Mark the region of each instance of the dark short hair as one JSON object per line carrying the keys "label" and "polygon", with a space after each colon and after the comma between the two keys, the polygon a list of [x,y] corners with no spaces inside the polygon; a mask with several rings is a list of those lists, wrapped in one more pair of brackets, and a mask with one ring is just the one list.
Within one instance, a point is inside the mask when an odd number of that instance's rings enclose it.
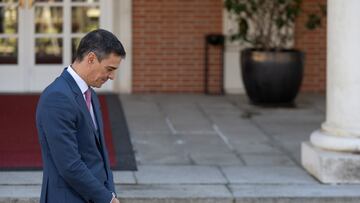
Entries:
{"label": "dark short hair", "polygon": [[108,31],[103,29],[98,29],[93,31],[92,31],[85,35],[81,40],[77,49],[75,56],[75,60],[80,61],[84,60],[83,59],[88,53],[93,52],[97,57],[99,61],[107,57],[112,53],[125,59],[126,53],[121,43],[115,35]]}

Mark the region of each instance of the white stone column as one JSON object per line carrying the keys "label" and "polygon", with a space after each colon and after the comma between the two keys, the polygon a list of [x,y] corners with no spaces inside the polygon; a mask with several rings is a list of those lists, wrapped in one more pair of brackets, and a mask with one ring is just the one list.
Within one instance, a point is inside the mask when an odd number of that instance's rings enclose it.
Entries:
{"label": "white stone column", "polygon": [[305,169],[306,169],[323,183],[360,183],[360,19],[360,0],[328,0],[327,5],[327,75],[326,121],[322,125],[320,130],[313,132],[309,141],[302,144],[302,163]]}

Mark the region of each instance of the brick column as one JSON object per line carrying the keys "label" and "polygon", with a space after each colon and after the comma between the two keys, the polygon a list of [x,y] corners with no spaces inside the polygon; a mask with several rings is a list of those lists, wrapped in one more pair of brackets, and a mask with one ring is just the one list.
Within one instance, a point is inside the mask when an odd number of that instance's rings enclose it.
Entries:
{"label": "brick column", "polygon": [[[194,0],[190,1],[178,0],[154,1],[156,0],[133,0],[133,82],[133,92],[150,92],[177,93],[181,92],[188,93],[202,93],[204,89],[204,55],[205,47],[204,40],[207,33],[222,33],[222,22],[223,0]],[[210,87],[212,92],[216,92],[218,87],[220,58],[218,56],[218,50],[212,48],[210,51]]]}

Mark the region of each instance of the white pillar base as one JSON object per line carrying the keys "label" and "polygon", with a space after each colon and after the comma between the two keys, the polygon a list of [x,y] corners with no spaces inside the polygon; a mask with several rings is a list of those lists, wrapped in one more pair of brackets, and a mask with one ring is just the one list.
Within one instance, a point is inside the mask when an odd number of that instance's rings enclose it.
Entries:
{"label": "white pillar base", "polygon": [[[324,130],[317,130],[312,133],[310,139],[312,144],[317,147],[328,150],[338,151],[349,152],[360,152],[360,137],[356,136],[344,136],[334,135]],[[338,132],[335,129],[334,132]]]}
{"label": "white pillar base", "polygon": [[341,152],[329,151],[316,147],[309,142],[303,142],[301,148],[301,161],[303,166],[308,172],[319,180],[323,183],[333,184],[356,183],[360,183],[360,155],[352,153],[345,152]]}

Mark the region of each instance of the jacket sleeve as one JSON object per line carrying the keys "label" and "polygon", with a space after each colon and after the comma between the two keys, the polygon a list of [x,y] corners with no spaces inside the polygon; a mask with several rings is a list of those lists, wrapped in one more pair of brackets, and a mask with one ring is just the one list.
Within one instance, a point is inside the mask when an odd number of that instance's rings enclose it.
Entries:
{"label": "jacket sleeve", "polygon": [[70,99],[62,93],[53,93],[44,98],[41,108],[42,110],[40,125],[45,134],[46,141],[50,150],[51,157],[53,160],[59,173],[66,182],[86,200],[91,200],[95,202],[100,202],[109,203],[112,198],[112,193],[102,184],[94,176],[81,159],[81,157],[78,151],[78,145],[76,136],[77,130],[77,120],[76,107],[71,104]]}
{"label": "jacket sleeve", "polygon": [[109,181],[109,184],[110,190],[116,194],[117,195],[114,184],[113,174],[111,170],[109,172],[110,177],[109,178],[110,183]]}

